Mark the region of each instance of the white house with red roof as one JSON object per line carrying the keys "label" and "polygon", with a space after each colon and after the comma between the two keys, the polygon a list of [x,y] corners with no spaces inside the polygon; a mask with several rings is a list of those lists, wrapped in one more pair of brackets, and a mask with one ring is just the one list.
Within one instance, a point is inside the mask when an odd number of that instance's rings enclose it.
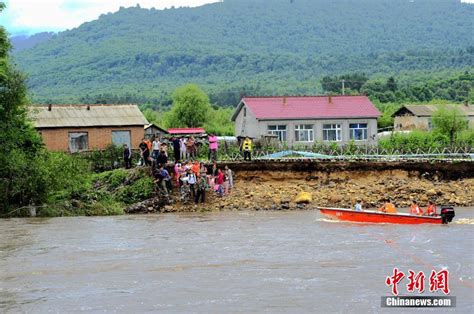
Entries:
{"label": "white house with red roof", "polygon": [[231,119],[235,122],[236,136],[248,136],[254,138],[261,138],[269,135],[273,135],[283,142],[287,142],[290,147],[297,145],[312,145],[316,142],[335,142],[339,144],[346,144],[352,141],[357,144],[376,144],[377,119],[381,114],[366,96],[282,96],[280,97],[243,97]]}

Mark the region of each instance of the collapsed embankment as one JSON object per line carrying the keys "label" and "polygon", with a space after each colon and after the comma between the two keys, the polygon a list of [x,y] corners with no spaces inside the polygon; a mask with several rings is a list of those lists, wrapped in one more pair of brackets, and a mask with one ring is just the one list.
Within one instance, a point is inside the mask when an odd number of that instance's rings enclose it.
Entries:
{"label": "collapsed embankment", "polygon": [[[407,207],[413,199],[418,200],[423,207],[430,199],[439,204],[452,204],[456,206],[474,206],[474,162],[463,161],[455,162],[442,161],[430,162],[372,162],[362,161],[354,162],[301,160],[276,162],[272,161],[230,162],[219,163],[217,167],[222,168],[226,165],[235,172],[235,186],[226,197],[218,197],[209,190],[206,203],[196,207],[193,203],[183,204],[179,199],[177,191],[175,191],[169,202],[158,197],[129,207],[127,213],[162,212],[210,211],[219,210],[268,210],[312,208],[316,206],[351,207],[357,199],[361,199],[367,208],[379,206],[385,198],[390,197],[397,207]],[[301,192],[312,199],[308,204],[298,203],[296,199]]]}

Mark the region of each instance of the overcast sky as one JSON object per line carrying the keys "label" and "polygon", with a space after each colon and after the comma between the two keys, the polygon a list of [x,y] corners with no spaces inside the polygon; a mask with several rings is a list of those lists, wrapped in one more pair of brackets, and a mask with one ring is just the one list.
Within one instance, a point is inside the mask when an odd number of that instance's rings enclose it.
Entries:
{"label": "overcast sky", "polygon": [[[182,6],[199,6],[207,3],[218,2],[218,0],[5,0],[0,0],[6,2],[7,6],[6,11],[0,13],[0,24],[8,29],[10,34],[14,35],[21,34],[31,34],[43,31],[59,31],[74,28],[85,22],[96,19],[101,14],[117,11],[120,6],[128,7],[133,6],[139,3],[141,7],[146,8],[154,7],[160,9],[173,6],[177,7]],[[464,2],[469,2],[474,3],[474,0],[461,0]]]}

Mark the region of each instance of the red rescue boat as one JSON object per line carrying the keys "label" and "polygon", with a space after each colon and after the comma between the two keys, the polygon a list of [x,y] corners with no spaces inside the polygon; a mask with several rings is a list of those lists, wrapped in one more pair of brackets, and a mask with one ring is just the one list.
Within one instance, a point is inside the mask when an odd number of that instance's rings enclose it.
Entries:
{"label": "red rescue boat", "polygon": [[383,213],[383,212],[367,210],[363,211],[357,211],[350,209],[334,208],[318,207],[318,210],[324,215],[329,218],[344,221],[366,223],[381,223],[404,224],[446,224],[451,221],[455,215],[453,207],[443,207],[441,211],[441,215],[433,216],[420,216],[403,213]]}

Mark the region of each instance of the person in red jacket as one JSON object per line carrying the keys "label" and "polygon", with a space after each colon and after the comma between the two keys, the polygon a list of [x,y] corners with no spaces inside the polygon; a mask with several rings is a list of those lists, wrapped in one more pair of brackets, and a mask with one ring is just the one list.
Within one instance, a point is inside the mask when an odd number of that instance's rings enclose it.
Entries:
{"label": "person in red jacket", "polygon": [[224,194],[224,190],[225,174],[221,171],[223,170],[219,169],[217,174],[216,181],[216,185],[218,186],[217,190],[217,194],[220,196],[223,196]]}
{"label": "person in red jacket", "polygon": [[410,208],[410,214],[415,215],[422,215],[423,213],[423,212],[414,199],[412,202],[412,204]]}
{"label": "person in red jacket", "polygon": [[429,204],[426,210],[425,215],[432,216],[436,215],[436,206],[433,201],[429,201]]}

